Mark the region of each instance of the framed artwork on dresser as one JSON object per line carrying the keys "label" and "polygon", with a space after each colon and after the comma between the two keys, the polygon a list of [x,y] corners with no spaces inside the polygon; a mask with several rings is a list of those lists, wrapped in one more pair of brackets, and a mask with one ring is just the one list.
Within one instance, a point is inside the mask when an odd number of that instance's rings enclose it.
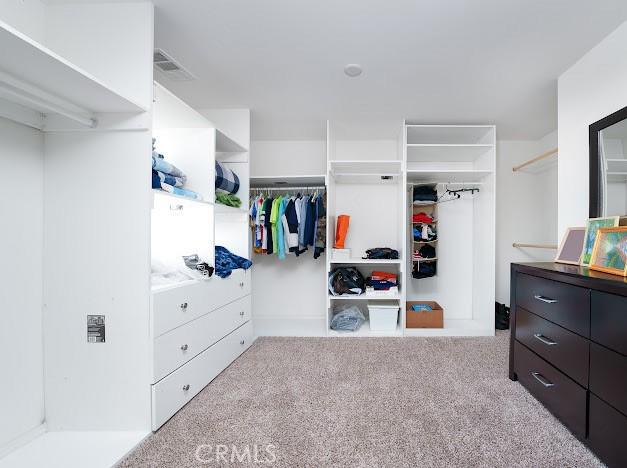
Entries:
{"label": "framed artwork on dresser", "polygon": [[627,226],[609,228],[600,228],[597,233],[590,263],[590,269],[623,276],[627,276]]}
{"label": "framed artwork on dresser", "polygon": [[584,227],[569,227],[564,235],[555,258],[554,262],[558,263],[562,263],[575,265],[579,265],[582,253],[584,243],[586,228]]}
{"label": "framed artwork on dresser", "polygon": [[611,216],[613,217],[592,218],[588,219],[585,235],[583,249],[581,256],[580,264],[583,266],[589,266],[596,238],[597,233],[600,228],[615,227],[619,225],[619,216]]}

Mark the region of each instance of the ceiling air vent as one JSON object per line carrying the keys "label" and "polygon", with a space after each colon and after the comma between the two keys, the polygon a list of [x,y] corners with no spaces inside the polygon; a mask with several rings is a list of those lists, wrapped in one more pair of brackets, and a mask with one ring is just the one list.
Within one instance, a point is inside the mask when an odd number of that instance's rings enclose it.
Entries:
{"label": "ceiling air vent", "polygon": [[190,72],[185,69],[169,55],[161,49],[154,49],[153,60],[155,69],[164,76],[174,81],[190,81],[196,79]]}

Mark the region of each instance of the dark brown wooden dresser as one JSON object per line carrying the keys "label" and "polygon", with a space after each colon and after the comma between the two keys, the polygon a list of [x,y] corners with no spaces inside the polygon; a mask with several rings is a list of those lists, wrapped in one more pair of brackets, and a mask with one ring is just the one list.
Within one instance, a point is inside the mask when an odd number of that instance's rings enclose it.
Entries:
{"label": "dark brown wooden dresser", "polygon": [[627,467],[627,280],[621,277],[592,271],[584,267],[553,263],[511,264],[511,334],[509,376],[513,380],[517,380],[548,409],[603,461],[610,467]]}

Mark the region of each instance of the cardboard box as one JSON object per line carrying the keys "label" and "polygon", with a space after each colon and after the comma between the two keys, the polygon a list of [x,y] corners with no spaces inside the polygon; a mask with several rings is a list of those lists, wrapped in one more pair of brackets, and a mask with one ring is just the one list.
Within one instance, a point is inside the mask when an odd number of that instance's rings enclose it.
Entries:
{"label": "cardboard box", "polygon": [[[437,302],[431,301],[406,301],[406,328],[443,328],[443,309]],[[411,306],[423,304],[429,305],[433,310],[429,311],[414,311]]]}

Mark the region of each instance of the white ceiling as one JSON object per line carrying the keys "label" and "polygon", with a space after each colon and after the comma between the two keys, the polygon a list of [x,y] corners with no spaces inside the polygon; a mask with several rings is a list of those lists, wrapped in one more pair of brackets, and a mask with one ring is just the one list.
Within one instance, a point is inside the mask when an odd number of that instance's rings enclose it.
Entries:
{"label": "white ceiling", "polygon": [[[196,0],[156,0],[156,46],[164,49],[199,79],[179,84],[162,78],[161,82],[195,107],[246,107],[252,110],[252,133],[254,139],[323,139],[325,119],[400,122],[404,118],[430,123],[496,123],[499,139],[536,139],[557,128],[557,77],[627,19],[627,0]],[[342,74],[346,63],[360,63],[365,70],[362,76],[351,79]]]}

